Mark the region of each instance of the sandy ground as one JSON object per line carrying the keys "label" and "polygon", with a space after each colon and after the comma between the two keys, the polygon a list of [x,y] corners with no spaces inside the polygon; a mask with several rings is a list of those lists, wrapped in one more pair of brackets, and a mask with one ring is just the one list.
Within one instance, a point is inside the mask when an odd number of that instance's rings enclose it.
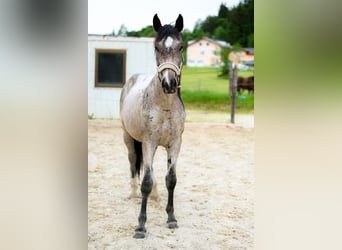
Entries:
{"label": "sandy ground", "polygon": [[[217,113],[209,111],[191,110],[187,110],[186,113],[187,114],[186,119],[187,122],[211,123],[230,123],[230,114],[227,114],[220,112]],[[239,127],[248,128],[254,128],[254,115],[252,114],[237,114],[235,117],[235,125]]]}
{"label": "sandy ground", "polygon": [[154,161],[154,170],[160,197],[160,202],[149,200],[147,208],[147,238],[137,240],[132,237],[136,226],[140,208],[141,198],[128,199],[130,192],[130,174],[126,148],[122,139],[122,130],[119,120],[89,120],[88,139],[88,249],[252,249],[254,237],[254,132],[252,119],[245,117],[241,125],[233,127],[218,123],[186,123],[181,152],[178,160],[177,171],[178,182],[175,191],[175,213],[179,228],[171,230],[166,227],[167,215],[165,211],[167,199],[167,191],[165,186],[166,162],[166,153],[162,146],[158,148]]}

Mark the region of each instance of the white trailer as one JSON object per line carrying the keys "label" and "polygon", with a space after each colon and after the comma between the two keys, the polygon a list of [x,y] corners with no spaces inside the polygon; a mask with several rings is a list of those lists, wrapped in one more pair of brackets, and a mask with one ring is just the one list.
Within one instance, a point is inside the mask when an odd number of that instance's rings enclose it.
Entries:
{"label": "white trailer", "polygon": [[156,65],[154,53],[154,38],[119,37],[99,35],[88,35],[88,114],[98,118],[119,118],[120,102],[120,96],[123,84],[135,73],[141,73],[154,74],[156,71]]}

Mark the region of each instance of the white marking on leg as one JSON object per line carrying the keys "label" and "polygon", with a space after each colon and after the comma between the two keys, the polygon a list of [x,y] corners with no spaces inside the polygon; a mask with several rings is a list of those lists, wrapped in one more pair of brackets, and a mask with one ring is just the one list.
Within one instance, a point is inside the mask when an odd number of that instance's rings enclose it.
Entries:
{"label": "white marking on leg", "polygon": [[137,187],[138,189],[137,177],[135,177],[131,179],[131,191],[130,198],[136,198],[137,196]]}
{"label": "white marking on leg", "polygon": [[169,36],[168,38],[167,36],[167,40],[166,38],[164,45],[168,48],[172,46],[173,42],[173,38]]}
{"label": "white marking on leg", "polygon": [[150,196],[152,200],[158,201],[160,200],[159,197],[157,185],[157,183],[155,179],[156,178],[152,178],[154,179],[153,182],[152,192],[151,192]]}

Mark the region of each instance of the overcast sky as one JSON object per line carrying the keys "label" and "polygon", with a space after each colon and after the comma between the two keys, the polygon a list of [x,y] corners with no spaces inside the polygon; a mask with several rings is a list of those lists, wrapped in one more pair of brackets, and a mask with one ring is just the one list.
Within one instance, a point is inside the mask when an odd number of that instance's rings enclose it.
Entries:
{"label": "overcast sky", "polygon": [[184,19],[184,27],[190,30],[192,30],[195,24],[198,19],[204,20],[209,15],[217,15],[221,3],[225,3],[228,8],[236,5],[242,0],[88,0],[88,34],[107,34],[113,31],[114,28],[116,34],[123,23],[129,31],[137,30],[152,24],[153,15],[157,13],[163,25],[164,24],[174,22],[178,16],[178,14],[182,14]]}

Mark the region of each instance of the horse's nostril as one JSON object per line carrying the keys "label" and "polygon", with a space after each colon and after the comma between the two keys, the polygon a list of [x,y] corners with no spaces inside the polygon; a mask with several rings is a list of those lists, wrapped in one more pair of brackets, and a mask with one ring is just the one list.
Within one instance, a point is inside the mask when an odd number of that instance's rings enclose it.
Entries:
{"label": "horse's nostril", "polygon": [[174,79],[172,79],[171,82],[171,87],[174,88],[177,86],[177,81]]}
{"label": "horse's nostril", "polygon": [[174,79],[168,80],[165,78],[163,78],[161,82],[163,90],[165,91],[163,92],[170,93],[174,93],[176,91],[177,85],[177,80],[173,78]]}
{"label": "horse's nostril", "polygon": [[166,80],[164,79],[162,79],[162,87],[165,88],[166,88],[168,84]]}

